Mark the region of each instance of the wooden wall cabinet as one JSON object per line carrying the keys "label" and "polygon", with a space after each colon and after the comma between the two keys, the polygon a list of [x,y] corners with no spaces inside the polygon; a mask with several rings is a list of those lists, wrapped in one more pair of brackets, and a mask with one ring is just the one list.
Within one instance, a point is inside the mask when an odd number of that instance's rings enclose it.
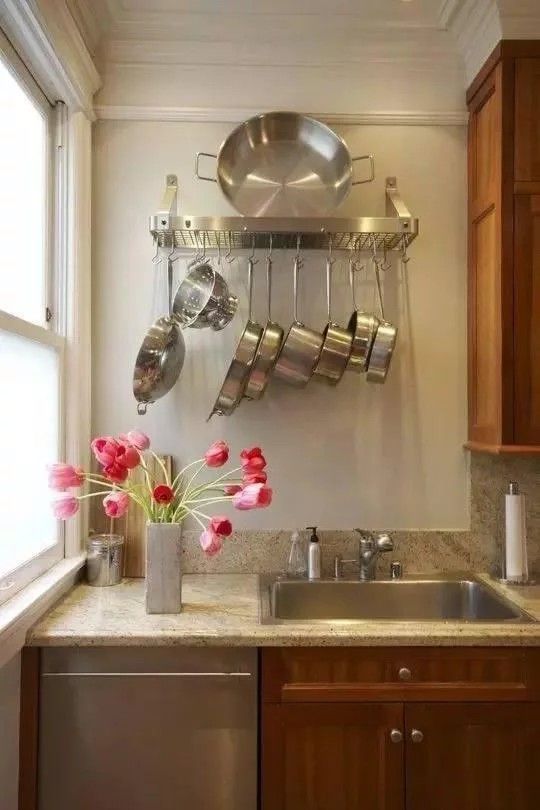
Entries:
{"label": "wooden wall cabinet", "polygon": [[378,648],[286,648],[262,650],[262,763],[261,768],[262,810],[445,810],[537,810],[540,782],[540,651],[534,649]]}
{"label": "wooden wall cabinet", "polygon": [[468,206],[469,272],[468,341],[469,434],[467,446],[472,450],[500,453],[540,454],[540,42],[522,42],[504,41],[497,47],[466,95],[470,114],[468,156],[469,200]]}

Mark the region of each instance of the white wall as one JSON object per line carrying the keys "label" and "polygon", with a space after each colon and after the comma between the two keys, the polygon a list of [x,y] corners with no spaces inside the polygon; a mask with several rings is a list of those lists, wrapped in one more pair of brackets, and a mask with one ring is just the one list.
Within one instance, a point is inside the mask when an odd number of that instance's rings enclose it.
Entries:
{"label": "white wall", "polygon": [[[387,384],[379,388],[350,373],[335,390],[314,382],[302,393],[274,384],[262,403],[244,403],[231,418],[216,417],[205,423],[242,325],[242,317],[220,334],[186,332],[188,354],[180,382],[168,397],[151,407],[146,417],[137,417],[131,386],[133,363],[140,342],[155,310],[152,304],[155,272],[151,266],[152,246],[146,218],[157,209],[167,171],[179,174],[181,212],[196,215],[233,213],[215,186],[193,179],[194,152],[215,150],[231,128],[226,124],[99,121],[95,126],[93,308],[93,428],[96,433],[115,433],[137,425],[151,433],[155,446],[185,462],[199,455],[213,439],[226,438],[237,452],[245,445],[261,444],[266,452],[276,493],[272,509],[236,517],[237,527],[288,528],[315,523],[323,527],[464,528],[468,526],[467,470],[462,444],[466,437],[466,162],[464,127],[338,127],[354,154],[374,151],[377,163],[377,182],[354,189],[340,212],[346,215],[384,213],[384,177],[396,174],[406,202],[420,221],[421,233],[412,247],[407,278],[396,262],[386,278],[387,315],[400,327],[398,348]],[[324,326],[323,255],[306,262],[301,316],[314,327]],[[290,257],[277,257],[275,314],[286,327],[291,318]],[[344,282],[336,306],[341,320],[347,319],[352,305]],[[231,285],[237,290],[242,272],[233,268]],[[366,285],[367,300],[373,300],[372,279]]]}
{"label": "white wall", "polygon": [[19,751],[19,714],[20,692],[20,655],[17,655],[0,670],[0,810],[17,810],[18,804],[18,773]]}

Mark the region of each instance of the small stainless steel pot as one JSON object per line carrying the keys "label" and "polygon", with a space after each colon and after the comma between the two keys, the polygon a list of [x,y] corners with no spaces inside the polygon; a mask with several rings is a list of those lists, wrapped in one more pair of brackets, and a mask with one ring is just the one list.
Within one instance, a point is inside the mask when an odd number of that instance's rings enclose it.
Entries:
{"label": "small stainless steel pot", "polygon": [[279,355],[285,333],[281,326],[272,320],[271,311],[271,296],[272,260],[269,252],[266,261],[267,293],[267,322],[262,335],[246,387],[244,395],[247,399],[258,400],[263,396]]}
{"label": "small stainless steel pot", "polygon": [[328,322],[323,333],[323,344],[319,360],[314,372],[315,377],[323,380],[329,384],[336,385],[341,379],[349,361],[353,339],[351,332],[342,328],[332,321],[331,297],[332,293],[332,277],[333,259],[329,256],[326,262],[326,277]]}
{"label": "small stainless steel pot", "polygon": [[322,334],[305,326],[298,318],[297,306],[298,290],[298,273],[302,262],[298,254],[294,260],[293,275],[294,291],[293,295],[294,305],[294,320],[282,345],[274,371],[274,376],[283,380],[289,384],[298,387],[304,387],[311,378],[319,359],[323,343],[323,338]]}
{"label": "small stainless steel pot", "polygon": [[192,268],[178,286],[174,299],[172,309],[174,317],[182,327],[201,328],[211,328],[216,331],[223,329],[232,319],[237,310],[238,300],[236,296],[230,294],[228,286],[224,278],[207,261]]}
{"label": "small stainless steel pot", "polygon": [[397,335],[397,328],[385,320],[384,309],[380,280],[379,269],[376,263],[374,263],[378,296],[380,305],[382,320],[378,326],[368,363],[366,375],[367,381],[380,384],[384,383],[386,379],[394,351]]}
{"label": "small stainless steel pot", "polygon": [[263,327],[252,319],[253,260],[251,256],[248,260],[248,285],[249,289],[248,320],[238,343],[234,356],[227,372],[223,383],[207,421],[211,419],[213,415],[228,415],[232,414],[242,399],[257,352],[263,332]]}
{"label": "small stainless steel pot", "polygon": [[351,352],[347,366],[347,370],[359,373],[365,372],[369,359],[375,337],[380,321],[374,314],[362,311],[358,308],[356,300],[354,278],[355,271],[354,266],[354,262],[352,256],[349,265],[349,278],[352,294],[354,310],[349,320],[348,329],[352,336],[352,343]]}

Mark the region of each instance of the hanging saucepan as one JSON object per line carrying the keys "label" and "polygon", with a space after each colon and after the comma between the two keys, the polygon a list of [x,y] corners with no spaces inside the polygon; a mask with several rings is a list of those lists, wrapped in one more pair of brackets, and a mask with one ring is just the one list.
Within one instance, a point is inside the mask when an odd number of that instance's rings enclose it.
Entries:
{"label": "hanging saucepan", "polygon": [[147,409],[147,405],[164,396],[173,386],[177,380],[183,367],[185,355],[185,344],[181,329],[172,314],[171,302],[172,298],[172,286],[173,264],[169,257],[167,264],[167,275],[169,310],[169,315],[159,318],[147,332],[138,353],[135,364],[133,379],[133,392],[138,404],[137,410],[140,415],[144,415]]}
{"label": "hanging saucepan", "polygon": [[377,290],[382,320],[379,323],[373,344],[367,367],[366,377],[367,381],[380,384],[384,383],[389,369],[395,346],[397,335],[397,328],[385,320],[383,299],[381,287],[379,267],[374,257],[373,261],[375,273]]}
{"label": "hanging saucepan", "polygon": [[266,261],[267,291],[267,322],[259,344],[255,360],[253,364],[244,394],[247,399],[259,400],[263,395],[275,366],[283,340],[284,332],[281,326],[272,320],[271,311],[271,300],[272,260],[271,256],[272,248],[272,239],[270,235],[270,246]]}
{"label": "hanging saucepan", "polygon": [[254,258],[250,256],[248,260],[248,320],[237,346],[234,356],[212,410],[207,420],[208,422],[214,414],[225,415],[231,415],[241,401],[257,352],[258,347],[263,333],[263,327],[258,323],[252,320],[252,299]]}
{"label": "hanging saucepan", "polygon": [[323,333],[323,344],[319,360],[314,372],[315,377],[323,380],[330,384],[335,385],[340,381],[347,366],[350,357],[352,346],[352,334],[347,330],[342,328],[332,320],[332,308],[331,304],[332,290],[332,274],[334,261],[331,256],[331,249],[326,262],[327,311],[328,315],[328,322]]}
{"label": "hanging saucepan", "polygon": [[298,319],[297,303],[298,293],[298,275],[302,262],[297,250],[293,268],[293,296],[294,320],[282,345],[274,371],[274,376],[283,380],[288,383],[297,387],[304,387],[311,378],[319,359],[323,343],[323,337],[321,333],[307,327]]}
{"label": "hanging saucepan", "polygon": [[352,336],[352,347],[346,370],[362,373],[366,370],[375,337],[380,321],[375,315],[359,309],[356,301],[355,284],[354,276],[357,271],[352,254],[349,261],[349,279],[352,295],[354,310],[349,320],[348,329]]}
{"label": "hanging saucepan", "polygon": [[[249,119],[232,131],[221,146],[218,155],[200,151],[196,156],[195,175],[199,179],[218,183],[224,195],[238,212],[246,216],[302,217],[323,216],[334,209],[348,196],[351,186],[373,181],[374,177],[374,160],[372,154],[352,158],[344,141],[327,126],[316,120],[294,112],[269,112]],[[201,175],[198,169],[201,156],[217,159],[217,178]],[[369,161],[369,176],[361,180],[353,180],[353,163],[364,160]]]}

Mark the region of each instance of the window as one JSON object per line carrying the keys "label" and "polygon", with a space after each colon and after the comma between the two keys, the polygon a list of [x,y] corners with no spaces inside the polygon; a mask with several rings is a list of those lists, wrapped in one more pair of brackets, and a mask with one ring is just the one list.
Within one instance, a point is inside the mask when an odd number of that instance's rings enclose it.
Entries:
{"label": "window", "polygon": [[63,206],[55,189],[63,186],[56,181],[60,168],[54,143],[57,114],[6,40],[0,37],[0,105],[2,120],[0,131],[0,379],[3,385],[0,400],[1,461],[0,466],[0,604],[63,556],[63,529],[52,516],[47,479],[47,465],[62,457],[62,382],[65,337],[60,333],[63,320],[58,281],[64,277],[60,263]]}

